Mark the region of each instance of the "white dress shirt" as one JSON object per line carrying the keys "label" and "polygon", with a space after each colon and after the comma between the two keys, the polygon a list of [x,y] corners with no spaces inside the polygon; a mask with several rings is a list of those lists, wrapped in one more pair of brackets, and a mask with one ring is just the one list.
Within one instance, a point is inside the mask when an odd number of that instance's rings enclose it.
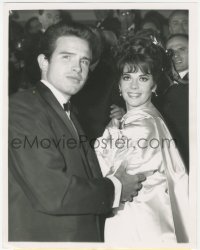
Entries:
{"label": "white dress shirt", "polygon": [[[51,84],[47,81],[42,79],[41,82],[50,89],[53,94],[56,98],[57,100],[60,104],[63,109],[63,104],[69,101],[69,100],[62,92],[57,89]],[[113,208],[119,206],[121,194],[122,186],[121,182],[114,176],[107,176],[107,178],[108,178],[113,182],[115,189]],[[72,121],[70,117],[70,111],[65,111],[67,115],[71,121],[73,126],[77,133],[78,135],[78,133],[75,126]]]}
{"label": "white dress shirt", "polygon": [[179,74],[181,78],[182,79],[183,79],[185,75],[189,72],[188,68],[187,70],[185,70],[181,72],[179,72]]}

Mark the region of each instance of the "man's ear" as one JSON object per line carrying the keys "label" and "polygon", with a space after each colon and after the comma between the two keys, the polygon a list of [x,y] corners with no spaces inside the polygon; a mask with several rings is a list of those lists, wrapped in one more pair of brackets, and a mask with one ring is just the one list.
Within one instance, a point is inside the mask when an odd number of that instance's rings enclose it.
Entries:
{"label": "man's ear", "polygon": [[37,59],[38,61],[39,66],[42,72],[43,71],[44,72],[48,70],[48,67],[49,63],[44,54],[40,54]]}

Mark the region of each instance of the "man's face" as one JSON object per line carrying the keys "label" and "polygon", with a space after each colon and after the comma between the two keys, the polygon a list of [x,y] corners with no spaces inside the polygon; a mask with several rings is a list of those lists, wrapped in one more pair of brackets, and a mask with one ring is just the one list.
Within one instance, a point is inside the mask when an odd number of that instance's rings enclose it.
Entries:
{"label": "man's face", "polygon": [[43,15],[39,15],[39,21],[41,22],[42,26],[43,29],[45,30],[50,26],[59,22],[60,20],[61,22],[60,12],[57,10],[43,10],[45,11],[41,14]]}
{"label": "man's face", "polygon": [[174,54],[173,59],[175,67],[178,72],[181,72],[188,69],[188,42],[187,38],[177,36],[171,39],[167,42],[166,48],[169,49],[173,50]]}
{"label": "man's face", "polygon": [[77,37],[73,36],[64,36],[58,38],[56,42],[55,49],[49,61],[45,58],[47,65],[46,69],[42,69],[42,75],[44,80],[46,80],[65,95],[65,96],[69,98],[76,93],[83,87],[88,75],[89,68],[92,55],[87,41]]}
{"label": "man's face", "polygon": [[160,32],[156,26],[153,22],[145,22],[142,27],[142,29],[147,30],[145,29],[150,29],[154,30],[159,33],[160,33]]}
{"label": "man's face", "polygon": [[177,14],[173,15],[169,23],[169,30],[171,34],[188,34],[188,17],[187,13],[181,12],[179,13],[175,13]]}
{"label": "man's face", "polygon": [[119,10],[118,15],[119,19],[121,23],[122,29],[127,30],[133,23],[135,18],[135,14],[130,10]]}
{"label": "man's face", "polygon": [[42,27],[41,26],[41,22],[40,24],[39,20],[36,19],[34,20],[30,23],[29,33],[32,34],[36,34],[40,31]]}

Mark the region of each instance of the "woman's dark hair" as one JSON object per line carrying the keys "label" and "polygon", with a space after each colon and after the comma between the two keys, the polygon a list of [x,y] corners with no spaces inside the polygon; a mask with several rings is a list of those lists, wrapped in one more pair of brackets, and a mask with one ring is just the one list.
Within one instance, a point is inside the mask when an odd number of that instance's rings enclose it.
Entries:
{"label": "woman's dark hair", "polygon": [[127,38],[119,44],[116,56],[118,77],[120,77],[123,73],[124,66],[127,65],[129,69],[129,72],[135,72],[139,69],[145,74],[151,74],[156,85],[159,81],[160,76],[164,70],[166,57],[165,52],[162,46],[153,34],[150,35],[147,30],[146,32],[142,31],[133,36]]}
{"label": "woman's dark hair", "polygon": [[44,54],[47,59],[49,60],[55,49],[56,42],[59,37],[66,36],[74,36],[78,37],[87,41],[92,52],[94,37],[94,35],[90,29],[84,25],[79,23],[73,22],[71,22],[68,24],[61,22],[56,24],[49,27],[44,34],[41,40],[40,45],[39,54]]}

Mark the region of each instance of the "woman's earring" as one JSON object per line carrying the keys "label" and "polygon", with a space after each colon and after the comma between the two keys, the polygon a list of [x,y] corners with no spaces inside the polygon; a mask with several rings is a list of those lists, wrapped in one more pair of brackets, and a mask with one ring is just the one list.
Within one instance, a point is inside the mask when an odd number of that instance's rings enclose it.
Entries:
{"label": "woman's earring", "polygon": [[122,93],[120,87],[119,90],[119,95],[122,96]]}
{"label": "woman's earring", "polygon": [[151,92],[154,93],[155,97],[159,96],[158,95],[156,92],[156,90]]}

